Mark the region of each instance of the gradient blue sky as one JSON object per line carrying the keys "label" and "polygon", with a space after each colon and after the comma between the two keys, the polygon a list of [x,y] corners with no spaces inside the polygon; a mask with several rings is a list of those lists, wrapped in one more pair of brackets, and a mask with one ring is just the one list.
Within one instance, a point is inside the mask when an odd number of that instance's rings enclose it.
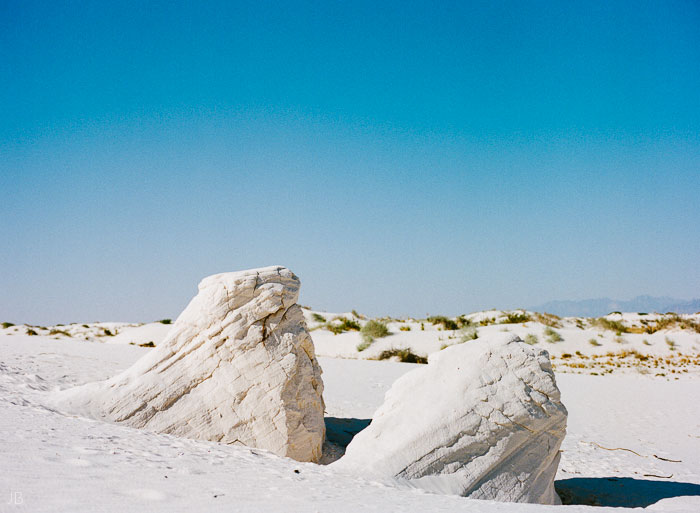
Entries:
{"label": "gradient blue sky", "polygon": [[199,280],[208,274],[275,264],[287,265],[302,278],[302,303],[331,311],[355,309],[373,315],[456,314],[485,308],[526,306],[550,300],[607,296],[625,299],[642,293],[689,298],[700,294],[700,3],[688,2],[279,2],[42,2],[2,0],[0,14],[0,320],[40,323],[106,320],[144,321],[176,316],[194,294]]}

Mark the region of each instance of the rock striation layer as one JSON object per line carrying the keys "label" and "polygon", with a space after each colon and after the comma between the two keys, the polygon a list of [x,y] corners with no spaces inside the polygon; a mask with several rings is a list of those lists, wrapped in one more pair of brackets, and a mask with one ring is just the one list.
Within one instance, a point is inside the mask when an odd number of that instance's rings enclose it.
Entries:
{"label": "rock striation layer", "polygon": [[185,437],[260,448],[301,461],[316,461],[320,460],[325,431],[321,371],[300,307],[296,304],[300,283],[298,278],[285,267],[269,267],[245,271],[220,274],[205,278],[199,285],[199,291],[179,317],[162,343],[124,372],[106,381],[86,385],[59,393],[58,401],[63,409],[154,431]]}
{"label": "rock striation layer", "polygon": [[405,374],[395,382],[368,427],[355,436],[344,455],[334,466],[366,474],[410,480],[412,485],[435,492],[503,501],[554,504],[560,503],[553,484],[559,460],[559,448],[565,435],[567,412],[561,402],[547,351],[530,347],[511,334],[500,335],[453,346],[430,356],[428,365]]}

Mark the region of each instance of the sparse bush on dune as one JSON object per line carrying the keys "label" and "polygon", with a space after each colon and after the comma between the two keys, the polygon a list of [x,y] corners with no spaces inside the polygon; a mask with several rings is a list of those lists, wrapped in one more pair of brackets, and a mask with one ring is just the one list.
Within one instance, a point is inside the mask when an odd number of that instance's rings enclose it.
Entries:
{"label": "sparse bush on dune", "polygon": [[377,338],[381,338],[389,335],[389,331],[387,326],[383,323],[379,321],[375,320],[370,320],[362,327],[360,331],[362,336],[364,340],[373,340]]}
{"label": "sparse bush on dune", "polygon": [[406,331],[411,331],[411,327],[409,326],[400,326],[399,329],[401,331],[408,332]]}
{"label": "sparse bush on dune", "polygon": [[348,319],[344,317],[339,317],[329,322],[325,325],[326,329],[327,329],[337,335],[346,331],[360,331],[360,326],[357,322]]}
{"label": "sparse bush on dune", "polygon": [[381,338],[390,334],[387,326],[379,320],[370,320],[361,328],[360,332],[363,340],[356,348],[360,352],[368,348],[376,338]]}
{"label": "sparse bush on dune", "polygon": [[2,328],[5,329],[11,327],[16,325],[10,322],[3,322],[2,324]]}
{"label": "sparse bush on dune", "polygon": [[530,315],[524,312],[509,312],[504,319],[499,322],[502,324],[519,324],[529,322],[531,319]]}
{"label": "sparse bush on dune", "polygon": [[544,312],[546,313],[534,313],[534,320],[546,326],[553,328],[561,328],[561,317],[551,314]]}
{"label": "sparse bush on dune", "polygon": [[320,323],[324,323],[326,322],[326,318],[323,316],[317,313],[313,313],[312,316],[313,320]]}
{"label": "sparse bush on dune", "polygon": [[427,321],[432,323],[434,325],[442,325],[444,330],[455,330],[459,329],[459,325],[455,321],[444,316],[431,316],[427,318]]}
{"label": "sparse bush on dune", "polygon": [[381,352],[377,359],[378,360],[385,360],[394,358],[398,358],[400,362],[408,363],[412,363],[427,364],[429,360],[425,357],[421,356],[414,353],[409,349],[392,349],[390,350],[386,350]]}
{"label": "sparse bush on dune", "polygon": [[63,330],[55,329],[51,329],[49,333],[49,335],[63,335],[69,337],[71,337],[71,335],[67,332]]}
{"label": "sparse bush on dune", "polygon": [[589,344],[596,347],[601,345],[596,339],[592,338],[588,340]]}
{"label": "sparse bush on dune", "polygon": [[172,320],[170,319],[164,319],[157,321],[160,323],[166,325],[172,324]]}
{"label": "sparse bush on dune", "polygon": [[460,343],[478,339],[478,330],[474,327],[467,327],[460,329]]}
{"label": "sparse bush on dune", "polygon": [[551,327],[547,326],[544,331],[544,334],[546,338],[545,340],[550,343],[554,343],[563,341],[564,340],[562,336],[557,332],[553,329]]}
{"label": "sparse bush on dune", "polygon": [[529,345],[533,345],[537,344],[539,340],[538,339],[537,335],[530,333],[525,336],[524,341],[526,343]]}
{"label": "sparse bush on dune", "polygon": [[622,322],[608,319],[604,317],[590,319],[591,325],[599,327],[606,330],[614,331],[619,334],[622,333],[629,333],[630,331],[629,327],[625,326]]}
{"label": "sparse bush on dune", "polygon": [[26,331],[26,335],[31,336],[37,336],[38,334],[36,331],[30,328],[27,328]]}

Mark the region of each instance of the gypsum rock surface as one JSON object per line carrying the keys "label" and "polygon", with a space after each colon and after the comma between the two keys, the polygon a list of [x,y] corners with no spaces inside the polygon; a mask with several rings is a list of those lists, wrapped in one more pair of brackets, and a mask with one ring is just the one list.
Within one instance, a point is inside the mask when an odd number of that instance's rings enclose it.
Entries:
{"label": "gypsum rock surface", "polygon": [[547,351],[530,347],[511,334],[499,334],[495,336],[453,346],[430,356],[428,365],[410,372],[398,379],[387,393],[384,404],[377,410],[370,425],[354,437],[342,458],[333,464],[336,468],[383,477],[392,477],[409,480],[412,485],[435,493],[452,494],[499,501],[560,504],[553,483],[560,457],[559,448],[565,435],[567,412],[562,404]]}
{"label": "gypsum rock surface", "polygon": [[162,343],[124,372],[104,382],[92,383],[59,393],[58,404],[65,410],[163,433],[230,444],[237,443],[266,450],[301,461],[316,461],[320,460],[325,433],[322,372],[315,356],[313,344],[297,301],[300,281],[292,272],[282,266],[211,275],[200,282],[199,291],[179,317]]}

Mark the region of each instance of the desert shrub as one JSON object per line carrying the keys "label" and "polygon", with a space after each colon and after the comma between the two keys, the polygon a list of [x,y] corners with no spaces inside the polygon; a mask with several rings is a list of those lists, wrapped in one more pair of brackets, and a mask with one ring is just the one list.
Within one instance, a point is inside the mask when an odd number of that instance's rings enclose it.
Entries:
{"label": "desert shrub", "polygon": [[479,325],[484,326],[488,326],[496,323],[496,319],[494,318],[485,318],[479,321]]}
{"label": "desert shrub", "polygon": [[13,326],[16,326],[13,323],[9,322],[3,322],[1,327],[5,329]]}
{"label": "desert shrub", "polygon": [[550,343],[554,343],[563,341],[563,337],[557,332],[553,329],[551,327],[547,326],[544,331],[544,335],[546,336],[546,341]]}
{"label": "desert shrub", "polygon": [[530,333],[525,336],[524,341],[526,343],[529,345],[534,345],[538,343],[538,339],[537,335]]}
{"label": "desert shrub", "polygon": [[354,309],[351,312],[354,317],[358,319],[365,319],[365,316],[360,314]]}
{"label": "desert shrub", "polygon": [[427,321],[432,323],[434,325],[442,325],[445,330],[455,330],[459,329],[459,325],[455,321],[444,316],[431,316],[427,318]]}
{"label": "desert shrub", "polygon": [[618,314],[616,315],[621,315],[621,312],[619,311],[614,311],[612,312],[611,312],[607,315],[613,315]]}
{"label": "desert shrub", "polygon": [[157,321],[160,323],[166,325],[172,324],[172,320],[170,319],[164,319]]}
{"label": "desert shrub", "polygon": [[344,317],[339,317],[326,324],[327,329],[335,334],[339,334],[348,331],[358,331],[361,329],[359,324],[357,322],[348,319]]}
{"label": "desert shrub", "polygon": [[460,343],[478,339],[478,332],[476,327],[466,327],[460,329]]}
{"label": "desert shrub", "polygon": [[665,341],[671,351],[676,349],[676,342],[671,339],[667,337],[665,337]]}
{"label": "desert shrub", "polygon": [[375,339],[364,339],[356,346],[357,352],[361,352],[370,347],[374,340]]}
{"label": "desert shrub", "polygon": [[461,315],[456,318],[456,323],[460,329],[463,328],[468,327],[473,325],[472,321],[464,316],[465,315]]}
{"label": "desert shrub", "polygon": [[544,312],[546,313],[534,313],[534,320],[546,326],[553,328],[561,328],[561,317],[551,314]]}
{"label": "desert shrub", "polygon": [[509,312],[504,319],[501,320],[501,324],[519,324],[529,322],[531,319],[530,315],[524,312]]}
{"label": "desert shrub", "polygon": [[626,342],[626,340],[620,335],[619,335],[615,337],[614,341],[619,344],[625,344]]}
{"label": "desert shrub", "polygon": [[411,331],[411,327],[409,326],[400,326],[399,329],[401,331],[408,332],[406,331]]}
{"label": "desert shrub", "polygon": [[69,337],[71,337],[71,335],[67,332],[63,330],[55,329],[51,329],[49,333],[49,335],[63,335]]}
{"label": "desert shrub", "polygon": [[396,357],[402,362],[408,363],[412,363],[427,364],[429,360],[425,357],[417,355],[410,351],[410,349],[392,349],[390,350],[386,350],[381,352],[377,359],[380,360],[385,360],[390,359]]}
{"label": "desert shrub", "polygon": [[104,328],[103,331],[104,335],[107,336],[114,336],[114,334],[111,330]]}
{"label": "desert shrub", "polygon": [[153,341],[149,341],[149,342],[141,344],[139,344],[139,347],[155,347],[155,345]]}
{"label": "desert shrub", "polygon": [[82,324],[82,327],[84,328],[88,328],[90,327],[86,324]]}
{"label": "desert shrub", "polygon": [[35,336],[39,334],[34,330],[30,328],[27,328],[26,331],[26,335],[31,336]]}
{"label": "desert shrub", "polygon": [[370,320],[360,330],[362,337],[364,341],[371,341],[377,338],[381,338],[389,335],[389,331],[386,325],[380,321],[374,320]]}
{"label": "desert shrub", "polygon": [[596,339],[592,338],[588,340],[589,344],[596,347],[601,345]]}
{"label": "desert shrub", "polygon": [[611,320],[604,317],[599,317],[601,318],[592,319],[591,324],[607,330],[614,331],[618,334],[623,333],[628,333],[630,332],[629,328],[619,321]]}
{"label": "desert shrub", "polygon": [[648,346],[653,345],[646,339],[644,339],[643,342],[643,344]]}
{"label": "desert shrub", "polygon": [[313,313],[312,316],[313,320],[320,323],[324,323],[326,322],[326,318],[323,316],[317,313]]}

